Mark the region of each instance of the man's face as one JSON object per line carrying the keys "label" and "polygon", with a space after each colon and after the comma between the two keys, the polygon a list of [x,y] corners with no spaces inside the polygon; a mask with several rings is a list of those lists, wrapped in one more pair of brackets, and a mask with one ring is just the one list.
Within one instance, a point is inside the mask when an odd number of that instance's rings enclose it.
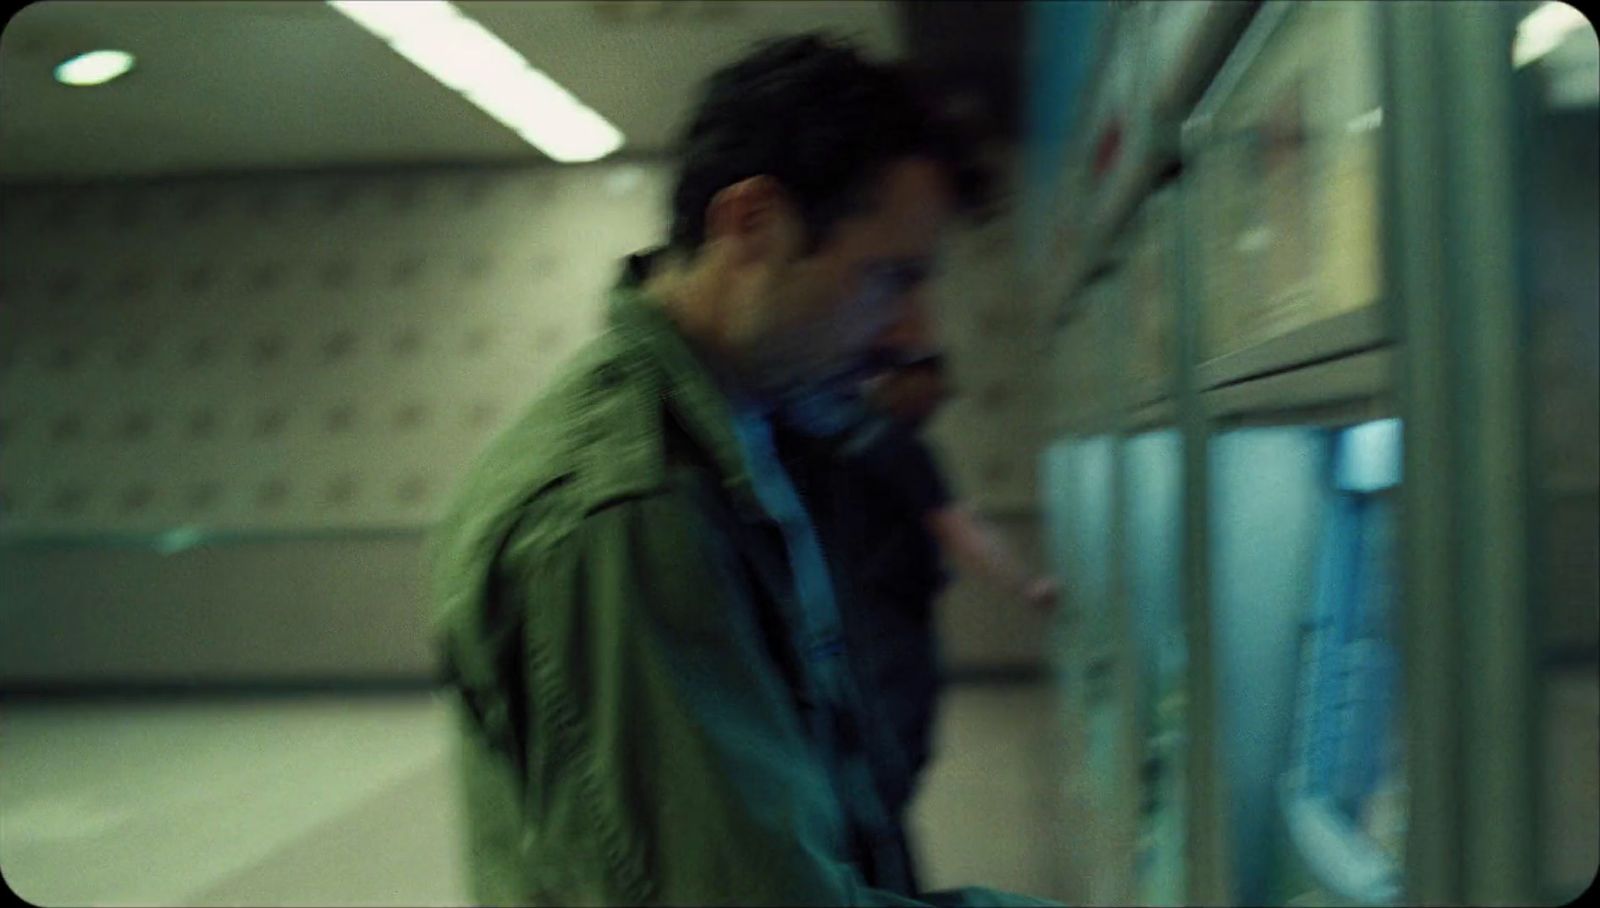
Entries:
{"label": "man's face", "polygon": [[760,267],[761,277],[746,284],[749,297],[741,302],[764,313],[750,340],[748,361],[759,371],[759,382],[773,391],[820,378],[847,366],[886,337],[925,321],[923,297],[951,211],[948,187],[939,166],[921,159],[908,159],[890,166],[865,210],[837,221],[817,249],[806,255],[799,218],[790,208],[785,212],[787,242],[778,245]]}

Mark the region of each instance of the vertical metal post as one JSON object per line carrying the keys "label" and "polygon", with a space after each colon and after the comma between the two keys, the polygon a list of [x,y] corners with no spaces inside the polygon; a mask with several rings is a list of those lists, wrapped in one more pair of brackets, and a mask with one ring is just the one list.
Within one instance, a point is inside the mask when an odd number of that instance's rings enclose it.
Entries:
{"label": "vertical metal post", "polygon": [[1510,59],[1513,23],[1504,4],[1461,4],[1440,17],[1438,77],[1449,93],[1444,166],[1449,299],[1457,314],[1451,325],[1451,349],[1459,358],[1457,453],[1461,558],[1463,754],[1464,899],[1473,904],[1523,904],[1534,895],[1533,751],[1533,646],[1527,590],[1529,561],[1527,504],[1530,499],[1525,354],[1529,332],[1516,281],[1519,173],[1513,165],[1516,139]]}
{"label": "vertical metal post", "polygon": [[[1211,608],[1208,442],[1210,426],[1201,402],[1196,371],[1200,360],[1201,314],[1194,253],[1188,246],[1199,233],[1196,211],[1206,200],[1194,198],[1199,182],[1187,178],[1175,201],[1184,241],[1177,246],[1180,298],[1176,332],[1178,356],[1175,387],[1182,441],[1182,543],[1179,556],[1187,658],[1187,745],[1186,901],[1191,904],[1222,905],[1231,903],[1225,780],[1219,751],[1217,689]],[[1185,159],[1193,160],[1190,137],[1184,137]]]}
{"label": "vertical metal post", "polygon": [[1385,7],[1382,14],[1385,124],[1383,132],[1384,280],[1401,354],[1397,392],[1403,418],[1403,481],[1401,487],[1401,623],[1407,775],[1409,794],[1405,865],[1406,902],[1438,905],[1459,902],[1461,856],[1459,742],[1456,737],[1459,620],[1456,604],[1453,504],[1457,498],[1451,427],[1458,420],[1448,338],[1449,307],[1445,295],[1442,199],[1433,169],[1442,156],[1438,89],[1430,65],[1436,53],[1436,6],[1403,1]]}
{"label": "vertical metal post", "polygon": [[1426,903],[1520,903],[1534,895],[1534,758],[1531,613],[1528,600],[1528,435],[1526,427],[1525,321],[1517,293],[1515,132],[1509,9],[1499,4],[1432,4],[1407,0],[1384,9],[1386,275],[1403,356],[1399,391],[1405,420],[1403,503],[1403,599],[1410,807],[1406,870],[1407,901]]}
{"label": "vertical metal post", "polygon": [[1103,339],[1106,351],[1107,403],[1110,407],[1107,427],[1112,444],[1110,612],[1117,687],[1119,791],[1115,803],[1119,835],[1128,847],[1116,853],[1119,903],[1136,904],[1139,898],[1138,854],[1143,752],[1142,698],[1138,638],[1135,631],[1129,577],[1132,561],[1128,551],[1128,485],[1126,448],[1131,397],[1126,391],[1132,379],[1131,360],[1133,321],[1130,317],[1131,284],[1125,268],[1128,247],[1125,242],[1119,249],[1123,272],[1116,287],[1121,291],[1107,301],[1114,308],[1105,321],[1114,336]]}

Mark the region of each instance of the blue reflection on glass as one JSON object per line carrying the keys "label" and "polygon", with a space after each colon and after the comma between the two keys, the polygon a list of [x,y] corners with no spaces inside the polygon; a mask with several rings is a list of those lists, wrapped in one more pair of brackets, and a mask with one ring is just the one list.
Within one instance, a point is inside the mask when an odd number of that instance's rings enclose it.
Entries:
{"label": "blue reflection on glass", "polygon": [[1283,784],[1284,815],[1297,852],[1320,883],[1339,896],[1368,904],[1392,904],[1399,896],[1399,842],[1405,818],[1399,809],[1401,742],[1396,734],[1399,667],[1392,622],[1396,605],[1394,578],[1395,538],[1394,504],[1385,493],[1400,483],[1402,427],[1397,419],[1359,425],[1338,434],[1334,447],[1334,491],[1325,520],[1315,601],[1306,629],[1304,665],[1296,719],[1296,744],[1290,771]]}

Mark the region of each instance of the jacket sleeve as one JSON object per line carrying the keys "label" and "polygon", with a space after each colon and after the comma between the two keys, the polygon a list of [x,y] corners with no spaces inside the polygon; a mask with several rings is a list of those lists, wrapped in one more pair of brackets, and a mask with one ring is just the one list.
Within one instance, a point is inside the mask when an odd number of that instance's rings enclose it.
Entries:
{"label": "jacket sleeve", "polygon": [[529,755],[525,837],[541,869],[532,875],[545,893],[566,903],[912,905],[924,903],[867,887],[841,855],[842,817],[825,772],[802,729],[800,716],[764,643],[748,584],[724,535],[683,494],[666,493],[620,502],[585,517],[575,532],[549,548],[513,545],[507,552],[506,573],[528,613]]}

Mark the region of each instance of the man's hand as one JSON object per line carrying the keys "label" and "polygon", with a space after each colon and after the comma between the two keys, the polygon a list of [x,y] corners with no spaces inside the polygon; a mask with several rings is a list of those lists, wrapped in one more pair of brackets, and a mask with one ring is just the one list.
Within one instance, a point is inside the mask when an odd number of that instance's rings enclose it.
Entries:
{"label": "man's hand", "polygon": [[1044,613],[1052,613],[1058,604],[1059,590],[1056,581],[1047,577],[1034,577],[1011,552],[998,531],[985,520],[959,505],[952,505],[931,513],[927,518],[929,528],[938,542],[942,553],[951,558],[959,567],[992,584],[997,589],[1019,597]]}

